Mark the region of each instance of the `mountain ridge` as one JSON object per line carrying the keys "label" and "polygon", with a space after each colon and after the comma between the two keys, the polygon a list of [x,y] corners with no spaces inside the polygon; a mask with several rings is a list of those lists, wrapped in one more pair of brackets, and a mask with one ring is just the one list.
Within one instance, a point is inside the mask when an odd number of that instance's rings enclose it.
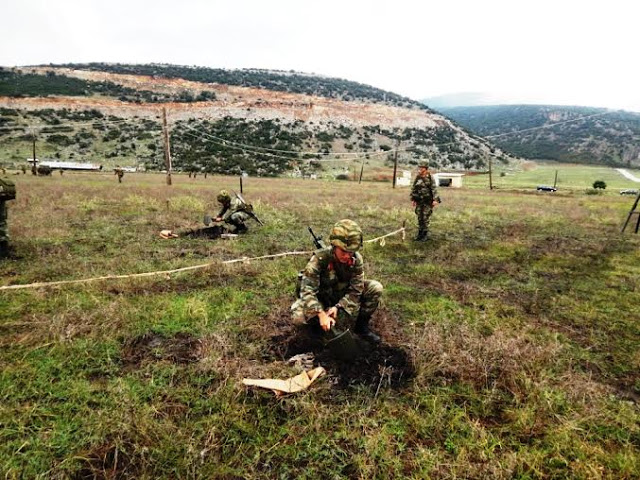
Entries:
{"label": "mountain ridge", "polygon": [[494,105],[483,106],[440,108],[441,113],[478,135],[491,139],[494,143],[512,154],[531,159],[541,159],[590,164],[599,164],[617,167],[640,167],[640,113],[593,107],[546,105]]}
{"label": "mountain ridge", "polygon": [[[158,149],[148,142],[139,142],[137,138],[150,135],[139,130],[141,119],[151,122],[144,127],[159,129],[162,108],[166,108],[172,131],[172,149],[176,168],[234,174],[241,170],[260,175],[280,174],[303,163],[312,170],[321,171],[325,168],[317,160],[333,157],[340,161],[359,152],[361,159],[379,165],[392,161],[391,149],[398,147],[398,164],[410,166],[425,158],[442,168],[483,170],[491,157],[507,164],[509,157],[488,142],[469,133],[447,118],[415,102],[407,104],[402,97],[387,97],[383,91],[370,87],[352,92],[340,90],[346,85],[341,79],[335,86],[329,78],[308,77],[300,84],[300,75],[273,75],[262,71],[251,71],[247,82],[263,86],[248,86],[199,81],[177,76],[180,72],[202,75],[211,73],[212,69],[158,66],[118,66],[117,69],[156,72],[148,75],[99,70],[94,63],[91,69],[70,68],[66,66],[40,66],[2,69],[0,75],[0,104],[6,114],[0,116],[0,135],[19,151],[27,151],[23,144],[27,126],[34,123],[33,114],[55,130],[63,121],[71,124],[72,132],[41,136],[48,146],[54,137],[54,154],[63,159],[89,155],[89,161],[104,155],[103,146],[115,157],[114,162],[142,161],[149,168],[162,168],[162,159],[157,156]],[[95,112],[96,131],[84,131],[82,143],[59,137],[78,135],[74,112]],[[125,119],[131,124],[128,132],[106,125],[105,118]],[[246,151],[220,142],[225,139],[246,146]],[[288,150],[288,155],[268,155],[269,149]],[[190,129],[198,128],[202,138],[185,132]],[[203,141],[203,137],[213,132],[218,140]],[[17,135],[2,134],[2,127],[13,130]],[[303,87],[308,89],[302,94],[294,91]],[[281,83],[293,78],[293,84]],[[168,70],[172,75],[160,75]],[[85,149],[75,148],[81,143]]]}

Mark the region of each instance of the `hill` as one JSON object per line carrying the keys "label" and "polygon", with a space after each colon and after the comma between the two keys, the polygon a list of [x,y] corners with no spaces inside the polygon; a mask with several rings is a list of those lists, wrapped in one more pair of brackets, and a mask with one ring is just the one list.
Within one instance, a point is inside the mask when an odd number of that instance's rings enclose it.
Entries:
{"label": "hill", "polygon": [[161,109],[166,107],[171,129],[172,152],[175,169],[235,174],[244,171],[254,175],[278,175],[294,171],[333,174],[329,166],[342,170],[364,161],[372,167],[390,165],[397,147],[399,164],[408,167],[427,157],[436,167],[483,170],[491,157],[502,163],[509,163],[509,157],[488,142],[469,133],[445,117],[412,100],[368,86],[344,80],[287,72],[248,70],[235,71],[166,65],[127,65],[85,64],[81,65],[24,67],[0,70],[0,162],[7,164],[24,161],[31,154],[32,128],[37,138],[39,156],[88,161],[109,165],[139,164],[149,169],[162,168]]}
{"label": "hill", "polygon": [[441,108],[443,114],[477,134],[490,139],[499,146],[515,155],[533,159],[542,159],[623,167],[640,167],[640,114],[622,111],[612,111],[598,108],[539,105],[499,105],[497,106],[485,106]]}

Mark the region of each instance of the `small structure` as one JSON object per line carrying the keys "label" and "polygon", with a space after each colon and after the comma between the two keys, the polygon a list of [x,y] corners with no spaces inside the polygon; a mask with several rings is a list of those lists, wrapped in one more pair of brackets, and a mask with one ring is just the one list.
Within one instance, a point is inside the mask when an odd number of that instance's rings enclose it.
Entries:
{"label": "small structure", "polygon": [[442,187],[461,188],[463,183],[462,182],[462,177],[466,174],[458,173],[452,173],[441,172],[434,174],[437,184],[437,186]]}
{"label": "small structure", "polygon": [[411,171],[409,170],[403,170],[402,175],[401,177],[396,177],[396,186],[409,186],[411,183]]}
{"label": "small structure", "polygon": [[[102,168],[102,166],[89,163],[69,162],[65,161],[47,160],[46,159],[41,161],[36,158],[35,164],[39,166],[44,166],[48,167],[53,170],[66,170],[89,171],[100,171]],[[34,159],[27,159],[27,162],[34,164]]]}

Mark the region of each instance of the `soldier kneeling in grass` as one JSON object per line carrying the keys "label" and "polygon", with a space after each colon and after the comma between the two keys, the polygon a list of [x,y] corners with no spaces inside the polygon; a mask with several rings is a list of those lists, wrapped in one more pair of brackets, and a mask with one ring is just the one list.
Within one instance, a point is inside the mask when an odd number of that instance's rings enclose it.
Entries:
{"label": "soldier kneeling in grass", "polygon": [[7,218],[8,216],[7,202],[16,198],[16,193],[15,184],[7,178],[0,178],[0,259],[5,258],[9,256],[9,239]]}
{"label": "soldier kneeling in grass", "polygon": [[235,227],[235,233],[241,234],[247,232],[248,228],[245,223],[251,217],[248,206],[239,195],[235,194],[233,199],[227,190],[221,190],[217,196],[217,200],[222,206],[221,210],[214,220],[217,222],[225,221],[224,222]]}
{"label": "soldier kneeling in grass", "polygon": [[383,288],[380,282],[373,280],[364,280],[363,259],[359,251],[364,243],[361,229],[354,221],[346,219],[336,223],[330,234],[330,247],[316,250],[302,273],[298,298],[291,308],[293,320],[298,323],[305,321],[313,328],[320,328],[326,333],[335,325],[341,310],[350,318],[355,318],[354,333],[369,341],[376,343],[380,341],[380,337],[370,330],[369,324],[373,314],[378,307]]}

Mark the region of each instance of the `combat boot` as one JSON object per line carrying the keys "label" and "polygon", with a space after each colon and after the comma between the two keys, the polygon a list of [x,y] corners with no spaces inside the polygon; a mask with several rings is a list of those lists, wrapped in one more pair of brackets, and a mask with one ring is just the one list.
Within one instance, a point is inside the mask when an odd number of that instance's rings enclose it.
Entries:
{"label": "combat boot", "polygon": [[359,314],[354,327],[354,333],[364,339],[373,343],[379,343],[381,338],[376,334],[369,328],[369,324],[371,317],[370,315]]}
{"label": "combat boot", "polygon": [[429,240],[429,233],[427,229],[426,229],[424,230],[423,230],[421,239],[418,241],[425,242]]}
{"label": "combat boot", "polygon": [[248,231],[248,227],[243,223],[236,225],[236,229],[235,233],[238,234],[242,234],[247,232]]}
{"label": "combat boot", "polygon": [[414,241],[422,241],[425,234],[424,230],[419,230],[418,233],[414,239]]}

